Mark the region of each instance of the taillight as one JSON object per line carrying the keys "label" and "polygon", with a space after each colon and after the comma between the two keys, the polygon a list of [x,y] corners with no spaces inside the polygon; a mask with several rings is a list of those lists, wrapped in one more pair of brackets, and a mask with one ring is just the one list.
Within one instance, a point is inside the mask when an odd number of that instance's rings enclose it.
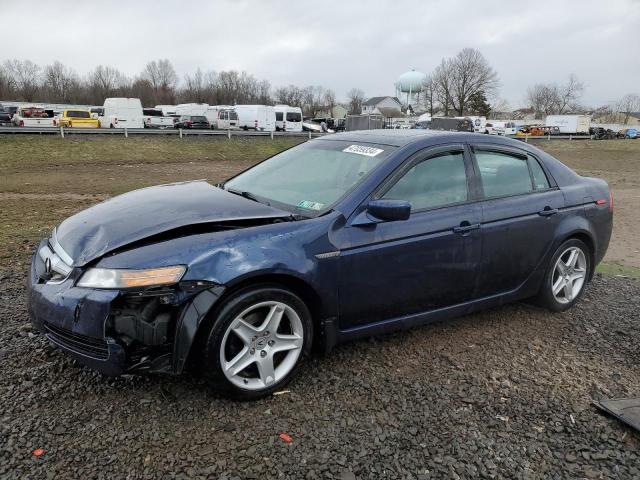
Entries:
{"label": "taillight", "polygon": [[22,120],[19,121],[19,126],[22,127],[24,127],[24,121]]}
{"label": "taillight", "polygon": [[117,124],[118,123],[118,119],[116,117],[114,123]]}
{"label": "taillight", "polygon": [[53,125],[54,127],[57,126],[57,123],[55,119],[53,121]]}

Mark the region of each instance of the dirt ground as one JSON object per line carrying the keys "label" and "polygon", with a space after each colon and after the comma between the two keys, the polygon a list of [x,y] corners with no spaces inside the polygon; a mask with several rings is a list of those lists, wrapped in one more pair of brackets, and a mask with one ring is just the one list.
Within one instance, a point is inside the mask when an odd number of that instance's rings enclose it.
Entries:
{"label": "dirt ground", "polygon": [[[156,184],[195,179],[206,179],[212,182],[218,182],[279,151],[292,146],[302,140],[281,138],[276,140],[252,138],[230,140],[213,138],[128,138],[97,137],[70,139],[36,136],[5,136],[0,136],[0,257],[13,256],[23,242],[29,242],[44,234],[70,213],[111,196],[133,189]],[[535,144],[558,158],[581,174],[601,177],[608,181],[614,192],[615,200],[614,231],[610,247],[600,270],[608,273],[640,276],[640,224],[637,220],[640,209],[640,141],[554,141],[538,140]]]}
{"label": "dirt ground", "polygon": [[535,144],[562,161],[582,175],[605,178],[613,190],[615,207],[613,236],[605,260],[609,270],[623,273],[626,269],[615,269],[616,266],[640,268],[640,196],[640,141],[631,140],[627,141],[552,141],[538,140]]}
{"label": "dirt ground", "polygon": [[[595,409],[592,402],[597,399],[640,396],[638,339],[640,334],[640,280],[607,275],[639,276],[640,141],[552,141],[539,144],[582,174],[600,176],[610,181],[616,196],[614,236],[604,265],[575,308],[558,315],[520,303],[397,334],[341,345],[327,357],[312,357],[284,394],[242,404],[221,398],[196,377],[130,376],[109,379],[77,364],[30,328],[24,289],[27,267],[36,241],[71,213],[126,190],[159,183],[201,178],[216,182],[295,142],[262,140],[243,141],[99,138],[72,140],[0,136],[0,479],[104,478],[151,479],[388,479],[453,479],[640,478],[640,434]],[[284,442],[279,434],[288,433],[293,442]]]}

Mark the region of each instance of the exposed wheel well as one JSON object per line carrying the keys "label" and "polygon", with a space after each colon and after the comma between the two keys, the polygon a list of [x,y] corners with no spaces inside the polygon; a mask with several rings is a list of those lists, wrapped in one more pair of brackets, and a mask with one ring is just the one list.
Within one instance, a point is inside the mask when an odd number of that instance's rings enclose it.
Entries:
{"label": "exposed wheel well", "polygon": [[318,342],[322,341],[323,336],[320,331],[321,325],[321,301],[320,297],[312,287],[304,281],[292,276],[284,274],[269,274],[248,278],[233,285],[224,292],[202,321],[196,333],[189,355],[189,364],[200,354],[210,325],[215,321],[216,315],[225,301],[237,293],[250,288],[265,286],[275,286],[287,289],[299,297],[305,303],[311,314],[312,321],[314,328],[313,336],[314,340],[314,349],[319,346]]}

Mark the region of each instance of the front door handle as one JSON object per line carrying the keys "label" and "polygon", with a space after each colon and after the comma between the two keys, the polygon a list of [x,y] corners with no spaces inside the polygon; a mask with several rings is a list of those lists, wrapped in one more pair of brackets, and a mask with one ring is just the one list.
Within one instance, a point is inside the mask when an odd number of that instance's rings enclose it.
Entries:
{"label": "front door handle", "polygon": [[556,208],[552,208],[548,206],[547,206],[542,210],[537,213],[541,216],[549,217],[558,213],[560,211]]}
{"label": "front door handle", "polygon": [[467,234],[472,231],[480,228],[480,224],[471,224],[467,221],[462,221],[459,226],[453,227],[453,231],[456,233],[463,234]]}

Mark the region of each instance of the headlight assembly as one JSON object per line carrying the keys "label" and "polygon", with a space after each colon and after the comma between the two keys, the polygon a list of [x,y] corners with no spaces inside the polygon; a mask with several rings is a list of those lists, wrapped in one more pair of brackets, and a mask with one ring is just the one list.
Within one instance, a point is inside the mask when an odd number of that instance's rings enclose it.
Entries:
{"label": "headlight assembly", "polygon": [[158,268],[140,270],[120,269],[90,268],[84,273],[78,282],[76,286],[89,288],[108,289],[121,289],[141,287],[169,285],[179,282],[186,270],[186,266],[171,266]]}

